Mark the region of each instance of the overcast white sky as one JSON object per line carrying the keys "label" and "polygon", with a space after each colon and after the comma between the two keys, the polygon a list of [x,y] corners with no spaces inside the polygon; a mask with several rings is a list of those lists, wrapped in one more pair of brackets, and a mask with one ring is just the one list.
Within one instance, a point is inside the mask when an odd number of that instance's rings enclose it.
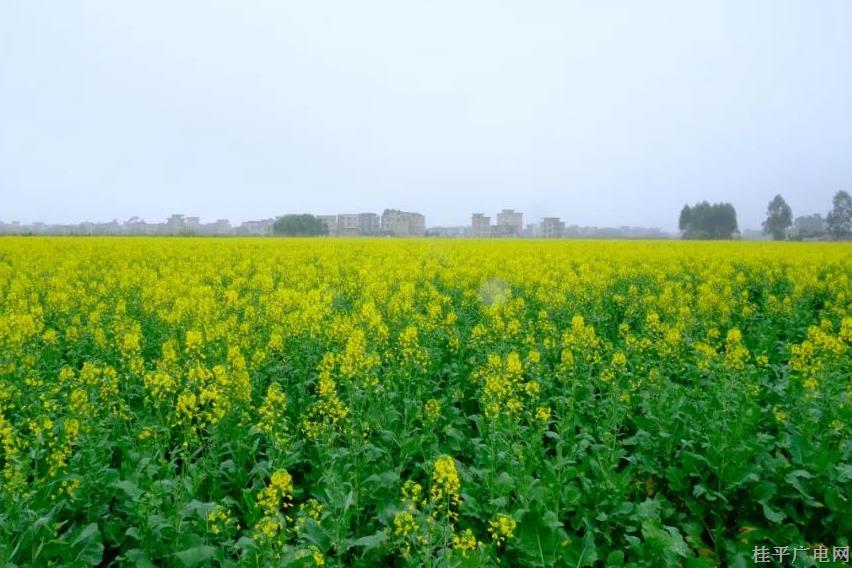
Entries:
{"label": "overcast white sky", "polygon": [[0,0],[0,220],[71,222],[140,216],[158,222],[173,212],[239,221],[291,212],[338,213],[399,208],[424,212],[429,226],[469,224],[472,211],[492,214],[504,206],[522,210],[528,223],[550,214],[580,225],[641,225],[675,229],[681,206],[703,199],[735,203],[741,228],[758,228],[769,200],[780,191],[797,214],[827,211],[836,190],[852,190],[852,2],[845,0],[668,2],[439,0],[419,1],[78,1]]}

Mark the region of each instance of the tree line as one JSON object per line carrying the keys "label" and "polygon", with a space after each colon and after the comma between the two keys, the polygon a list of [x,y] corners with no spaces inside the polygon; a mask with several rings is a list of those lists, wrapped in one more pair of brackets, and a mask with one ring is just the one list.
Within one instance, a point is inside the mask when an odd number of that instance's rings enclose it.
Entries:
{"label": "tree line", "polygon": [[[775,196],[768,204],[766,220],[762,224],[764,234],[769,235],[775,240],[797,240],[827,238],[838,240],[852,240],[852,197],[845,191],[838,191],[833,197],[831,210],[824,219],[819,213],[799,217],[794,220],[792,210],[780,194]],[[703,201],[693,206],[685,205],[680,213],[679,228],[684,239],[731,239],[738,231],[735,207],[729,203],[710,203]]]}
{"label": "tree line", "polygon": [[308,214],[289,214],[278,217],[273,224],[273,234],[283,236],[317,236],[328,235],[328,229],[327,225],[315,216]]}
{"label": "tree line", "polygon": [[852,198],[846,191],[838,191],[834,196],[832,202],[832,208],[824,218],[818,213],[799,217],[794,220],[792,210],[780,194],[775,196],[767,207],[767,217],[763,224],[764,233],[771,236],[775,240],[798,240],[824,238],[828,237],[835,240],[849,240],[852,236]]}
{"label": "tree line", "polygon": [[738,230],[735,207],[729,203],[718,203],[710,204],[706,200],[691,207],[686,204],[681,211],[679,221],[679,228],[682,232],[684,238],[691,239],[730,239]]}

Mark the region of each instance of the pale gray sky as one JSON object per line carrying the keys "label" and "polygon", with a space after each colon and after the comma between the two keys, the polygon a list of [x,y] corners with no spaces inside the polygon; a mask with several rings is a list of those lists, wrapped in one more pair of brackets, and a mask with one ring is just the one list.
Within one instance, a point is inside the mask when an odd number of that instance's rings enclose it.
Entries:
{"label": "pale gray sky", "polygon": [[742,228],[759,227],[769,200],[780,191],[797,214],[828,211],[834,191],[852,188],[852,4],[849,0],[667,2],[439,0],[421,1],[80,1],[0,0],[0,220],[60,222],[125,219],[135,214],[156,222],[173,212],[239,221],[291,212],[337,213],[400,208],[425,212],[428,226],[468,224],[472,211],[493,214],[502,207],[521,209],[528,223],[549,214],[580,225],[641,225],[675,229],[681,205],[703,199],[734,202]]}

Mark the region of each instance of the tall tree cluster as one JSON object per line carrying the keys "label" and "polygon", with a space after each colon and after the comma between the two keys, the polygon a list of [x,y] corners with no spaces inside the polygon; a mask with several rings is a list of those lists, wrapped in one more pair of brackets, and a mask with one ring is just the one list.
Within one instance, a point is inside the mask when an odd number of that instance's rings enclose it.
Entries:
{"label": "tall tree cluster", "polygon": [[[764,234],[771,235],[774,240],[783,240],[789,238],[796,240],[824,238],[828,236],[835,240],[852,240],[852,196],[845,191],[838,191],[833,197],[831,210],[824,219],[819,213],[793,218],[793,211],[780,194],[775,196],[768,204],[766,220],[762,224]],[[730,203],[720,203],[710,204],[706,200],[693,206],[685,205],[681,211],[679,219],[679,228],[684,239],[729,239],[737,232],[736,211]]]}
{"label": "tall tree cluster", "polygon": [[679,227],[685,239],[730,239],[738,230],[735,207],[729,203],[718,203],[712,204],[704,201],[693,206],[685,205],[680,214]]}
{"label": "tall tree cluster", "polygon": [[770,234],[774,240],[785,240],[787,229],[792,226],[793,221],[791,208],[786,202],[780,194],[775,196],[768,206],[767,213],[767,218],[763,223],[763,228],[764,234]]}
{"label": "tall tree cluster", "polygon": [[776,195],[769,204],[767,210],[767,219],[763,222],[764,233],[772,235],[775,240],[781,240],[787,237],[797,240],[808,239],[818,239],[828,236],[836,240],[845,240],[852,239],[852,198],[846,191],[838,191],[834,196],[832,202],[832,208],[825,218],[817,213],[805,216],[801,216],[792,221],[792,211],[780,195]]}
{"label": "tall tree cluster", "polygon": [[826,229],[833,239],[844,240],[852,238],[852,198],[846,191],[838,191],[833,198],[833,206],[832,211],[826,216]]}
{"label": "tall tree cluster", "polygon": [[815,213],[810,215],[802,216],[796,218],[793,224],[792,237],[797,240],[818,238],[826,234],[826,228],[825,221],[822,215],[818,213]]}

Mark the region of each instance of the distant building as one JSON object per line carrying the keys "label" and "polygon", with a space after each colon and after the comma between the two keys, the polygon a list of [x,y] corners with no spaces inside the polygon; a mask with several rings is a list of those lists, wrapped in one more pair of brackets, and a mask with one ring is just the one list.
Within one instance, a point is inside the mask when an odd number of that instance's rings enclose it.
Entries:
{"label": "distant building", "polygon": [[173,214],[166,220],[166,230],[168,234],[178,234],[184,230],[184,215],[180,214]]}
{"label": "distant building", "polygon": [[358,215],[361,228],[363,235],[367,236],[378,235],[381,230],[381,219],[376,213],[359,213]]}
{"label": "distant building", "polygon": [[144,220],[138,217],[134,216],[124,222],[124,232],[128,234],[135,235],[141,235],[148,234],[148,229],[149,225],[146,224]]}
{"label": "distant building", "polygon": [[544,238],[560,238],[564,236],[565,230],[565,223],[561,221],[558,217],[544,217],[540,226],[540,236]]}
{"label": "distant building", "polygon": [[232,228],[229,219],[218,219],[214,224],[215,234],[222,236],[231,234]]}
{"label": "distant building", "polygon": [[339,214],[337,217],[337,234],[340,236],[360,236],[361,232],[359,219],[357,214]]}
{"label": "distant building", "polygon": [[220,219],[212,223],[202,224],[200,230],[201,234],[216,236],[225,236],[231,234],[231,226],[229,220],[225,219]]}
{"label": "distant building", "polygon": [[172,235],[187,234],[199,234],[201,231],[201,225],[199,217],[186,217],[181,214],[173,214],[167,219],[163,233]]}
{"label": "distant building", "polygon": [[318,215],[315,217],[327,226],[329,236],[336,236],[338,232],[338,215]]}
{"label": "distant building", "polygon": [[385,209],[382,215],[381,224],[382,232],[395,236],[406,237],[421,237],[425,235],[425,218],[422,214],[414,212],[406,212],[394,209]]}
{"label": "distant building", "polygon": [[241,224],[236,231],[237,234],[249,236],[267,236],[272,234],[272,227],[274,223],[275,219],[264,219],[266,220],[252,221],[246,221]]}
{"label": "distant building", "polygon": [[565,228],[564,237],[569,238],[581,238],[604,239],[614,238],[621,239],[667,239],[672,236],[658,228],[631,227],[625,226],[616,228],[612,227],[584,227],[572,225]]}
{"label": "distant building", "polygon": [[196,234],[200,231],[201,225],[199,217],[184,217],[184,232],[187,232]]}
{"label": "distant building", "polygon": [[122,226],[116,219],[111,222],[107,223],[98,223],[94,225],[94,234],[101,235],[116,235],[122,233]]}
{"label": "distant building", "polygon": [[373,213],[358,213],[356,214],[341,214],[337,215],[337,235],[342,236],[367,236],[378,235],[381,230],[380,220],[377,214]]}
{"label": "distant building", "polygon": [[[441,237],[484,237],[573,238],[667,239],[673,236],[657,228],[633,227],[582,227],[575,225],[568,227],[557,217],[544,217],[541,223],[532,223],[523,228],[523,213],[506,208],[497,215],[497,225],[491,225],[491,218],[481,213],[472,214],[470,227],[435,227],[425,230],[425,217],[419,213],[388,209],[380,216],[374,213],[362,213],[315,216],[329,228],[329,235],[352,236],[384,235],[406,237],[420,236]],[[0,234],[67,235],[172,235],[191,234],[213,236],[272,236],[274,219],[250,220],[233,227],[227,219],[220,219],[210,223],[202,223],[198,217],[173,214],[161,223],[147,223],[139,217],[132,217],[125,222],[86,222],[67,224],[51,224],[35,221],[30,223],[12,222],[0,222]],[[818,239],[824,237],[824,222],[819,214],[804,218],[798,218],[789,233],[790,238]],[[767,238],[762,232],[744,230],[741,238]]]}
{"label": "distant building", "polygon": [[432,227],[426,230],[426,236],[430,237],[457,238],[470,236],[470,230],[468,227],[460,226],[454,226],[450,227]]}
{"label": "distant building", "polygon": [[512,209],[503,209],[497,216],[497,223],[493,232],[497,236],[519,236],[523,228],[523,214]]}
{"label": "distant building", "polygon": [[481,213],[476,213],[472,215],[472,236],[475,238],[486,238],[491,236],[491,218]]}
{"label": "distant building", "polygon": [[537,223],[530,223],[526,225],[526,226],[520,235],[526,238],[538,238],[542,237],[541,230],[541,224]]}

